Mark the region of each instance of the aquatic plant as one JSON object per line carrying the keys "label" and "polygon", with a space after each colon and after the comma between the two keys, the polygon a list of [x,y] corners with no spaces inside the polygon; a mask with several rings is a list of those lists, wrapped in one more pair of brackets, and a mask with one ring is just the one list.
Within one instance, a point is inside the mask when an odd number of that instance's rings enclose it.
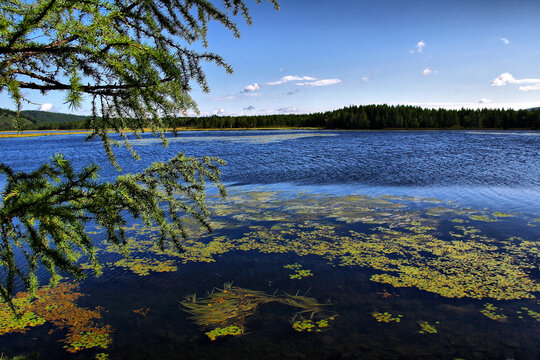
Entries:
{"label": "aquatic plant", "polygon": [[233,325],[222,328],[218,327],[210,331],[205,333],[211,341],[215,341],[217,337],[232,335],[230,336],[238,336],[243,334],[243,329],[237,326]]}
{"label": "aquatic plant", "polygon": [[484,303],[484,309],[480,311],[483,315],[493,320],[500,321],[504,321],[508,318],[505,314],[497,313],[497,311],[503,310],[499,308],[490,303],[486,303],[485,305]]}
{"label": "aquatic plant", "polygon": [[400,314],[394,317],[395,316],[390,313],[386,312],[382,313],[378,312],[373,312],[372,315],[377,321],[378,322],[383,322],[387,323],[394,322],[398,323],[400,322],[403,315]]}
{"label": "aquatic plant", "polygon": [[295,263],[293,264],[285,265],[284,268],[289,269],[294,271],[294,273],[289,275],[290,280],[291,279],[301,279],[307,277],[313,276],[313,275],[309,269],[303,269],[301,264]]}
{"label": "aquatic plant", "polygon": [[[260,305],[272,302],[278,302],[298,309],[291,321],[294,327],[294,322],[308,319],[315,322],[315,326],[319,328],[327,328],[329,319],[333,320],[335,316],[315,320],[316,316],[322,317],[324,305],[319,303],[316,299],[303,296],[284,293],[280,295],[270,295],[259,291],[235,287],[230,284],[225,284],[223,289],[214,289],[207,297],[197,298],[194,294],[181,303],[184,310],[192,315],[192,319],[200,326],[214,329],[207,333],[210,338],[225,335],[243,335],[245,319],[255,313]],[[234,331],[235,334],[223,333],[227,331]],[[241,329],[240,334],[236,329]]]}
{"label": "aquatic plant", "polygon": [[487,222],[495,222],[499,220],[491,218],[487,215],[470,215],[469,217],[471,220]]}
{"label": "aquatic plant", "polygon": [[177,267],[174,260],[159,260],[155,259],[135,258],[126,258],[110,264],[117,267],[122,267],[130,270],[136,274],[142,276],[146,276],[150,274],[150,272],[173,272],[177,271]]}
{"label": "aquatic plant", "polygon": [[96,347],[106,348],[111,343],[110,334],[113,330],[108,326],[98,326],[97,322],[101,317],[99,308],[94,310],[78,307],[76,301],[83,295],[77,291],[78,287],[77,283],[62,282],[55,286],[44,286],[37,289],[34,297],[26,292],[19,292],[14,298],[20,318],[9,309],[7,303],[0,303],[0,335],[15,332],[24,332],[31,327],[38,326],[48,322],[57,327],[67,329],[67,334],[64,340],[66,351],[75,352],[84,349]]}
{"label": "aquatic plant", "polygon": [[[539,242],[519,238],[497,239],[486,236],[479,227],[461,225],[463,217],[489,216],[476,210],[439,206],[421,210],[408,208],[407,201],[421,201],[417,199],[393,197],[372,198],[360,195],[337,197],[302,194],[294,198],[288,198],[276,192],[264,192],[234,193],[229,200],[216,204],[211,202],[209,207],[227,218],[218,220],[223,227],[235,227],[243,221],[234,216],[260,211],[282,217],[288,220],[268,225],[253,224],[238,237],[208,236],[186,241],[183,245],[185,252],[180,254],[168,248],[162,249],[155,245],[153,229],[131,228],[137,237],[130,237],[126,246],[135,257],[147,258],[147,253],[154,254],[155,262],[140,273],[147,274],[155,269],[174,271],[172,263],[157,264],[174,258],[181,262],[214,262],[216,257],[231,251],[256,251],[262,253],[294,253],[300,256],[319,255],[335,265],[367,267],[377,271],[370,280],[398,287],[413,287],[449,298],[492,298],[498,300],[534,298],[540,290],[540,285],[530,274],[530,269],[536,268],[540,254]],[[367,233],[351,231],[347,223],[361,222],[377,226]],[[456,224],[447,234],[451,238],[445,241],[440,224],[448,220]],[[133,269],[144,269],[141,263],[149,260],[125,261],[117,265],[134,265]],[[295,279],[311,274],[306,268],[303,272],[290,275]],[[106,252],[119,252],[109,245]],[[166,256],[168,260],[158,260]]]}
{"label": "aquatic plant", "polygon": [[527,316],[528,315],[537,321],[540,321],[540,313],[534,311],[526,307],[522,307],[521,309],[527,312]]}
{"label": "aquatic plant", "polygon": [[[420,325],[420,329],[418,332],[421,334],[429,333],[430,334],[434,334],[438,332],[435,326],[431,325],[426,321],[419,321],[418,324]],[[439,324],[438,320],[435,324]]]}
{"label": "aquatic plant", "polygon": [[500,212],[495,212],[491,214],[495,217],[514,217],[514,215]]}

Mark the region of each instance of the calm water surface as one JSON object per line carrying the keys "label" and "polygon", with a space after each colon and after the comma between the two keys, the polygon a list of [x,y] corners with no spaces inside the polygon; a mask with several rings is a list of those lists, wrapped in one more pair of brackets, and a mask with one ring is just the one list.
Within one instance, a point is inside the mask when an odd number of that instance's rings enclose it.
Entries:
{"label": "calm water surface", "polygon": [[[191,239],[205,245],[224,235],[238,246],[209,255],[213,262],[164,257],[145,249],[133,257],[173,261],[178,271],[152,271],[139,277],[131,268],[114,265],[121,255],[104,251],[101,258],[106,267],[103,276],[82,281],[80,306],[103,309],[101,322],[114,328],[108,349],[89,349],[71,355],[62,348],[66,330],[46,324],[23,333],[0,336],[0,351],[11,356],[30,352],[43,359],[71,358],[90,359],[101,352],[113,359],[219,359],[255,358],[320,359],[397,358],[540,359],[540,321],[526,311],[540,312],[539,291],[531,291],[530,296],[507,299],[477,296],[446,296],[439,286],[420,283],[413,285],[409,276],[403,286],[375,280],[374,275],[395,271],[382,269],[379,261],[344,260],[343,248],[322,254],[311,242],[319,239],[340,245],[353,234],[352,242],[366,242],[366,236],[401,236],[405,234],[428,234],[444,243],[461,246],[468,241],[484,244],[476,250],[481,262],[485,261],[486,274],[510,274],[510,265],[521,268],[532,285],[538,287],[539,275],[540,203],[540,132],[439,131],[403,132],[299,131],[230,131],[222,132],[185,132],[170,140],[167,149],[149,135],[133,142],[142,160],[134,163],[124,149],[116,151],[124,172],[140,171],[154,161],[167,159],[180,151],[193,156],[212,155],[227,160],[222,177],[232,195],[226,201],[210,198],[217,229],[213,234],[195,234]],[[274,294],[305,294],[326,305],[328,314],[338,314],[330,327],[319,333],[294,331],[289,320],[296,310],[275,302],[263,305],[245,321],[245,335],[221,337],[211,342],[204,333],[212,329],[198,327],[179,303],[194,292],[200,297],[228,282],[239,287]],[[118,174],[108,163],[98,142],[84,142],[85,135],[63,135],[28,138],[1,139],[0,152],[2,160],[18,170],[30,171],[59,151],[81,167],[91,161],[102,165],[102,178],[111,180]],[[451,250],[432,251],[420,239],[413,245],[402,245],[401,253],[385,253],[386,259],[409,258],[411,264],[451,274],[468,274],[467,259],[448,261],[448,269],[437,269]],[[284,266],[297,263],[313,275],[296,280]],[[503,317],[495,320],[484,315],[486,304],[492,304]],[[400,321],[376,321],[375,312],[402,316]],[[153,234],[133,228],[132,236],[139,241],[147,240]],[[288,246],[296,241],[312,244],[307,252]],[[420,333],[423,320],[436,328],[436,333]],[[246,245],[248,237],[256,243],[268,241],[274,248]],[[513,293],[497,278],[495,287],[508,294]],[[98,244],[104,235],[97,229],[91,229]],[[460,279],[445,282],[451,290]],[[144,317],[132,310],[149,309]],[[393,240],[381,240],[390,249]],[[505,267],[498,265],[485,259],[503,262]],[[366,235],[355,239],[354,233]],[[314,236],[303,238],[307,231]],[[275,249],[285,243],[283,251]],[[271,240],[260,237],[267,233]]]}

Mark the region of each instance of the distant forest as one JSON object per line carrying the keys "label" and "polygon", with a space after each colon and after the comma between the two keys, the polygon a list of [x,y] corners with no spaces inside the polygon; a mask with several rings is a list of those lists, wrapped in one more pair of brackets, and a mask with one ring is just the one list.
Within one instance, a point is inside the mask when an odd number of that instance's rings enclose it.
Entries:
{"label": "distant forest", "polygon": [[[211,128],[218,129],[251,128],[310,127],[332,129],[484,129],[540,129],[540,108],[523,110],[486,109],[476,110],[464,109],[456,110],[434,109],[425,109],[418,107],[406,106],[368,105],[366,106],[351,106],[336,110],[322,113],[303,114],[236,116],[180,117],[166,120],[170,127],[185,128]],[[85,129],[87,117],[65,114],[34,111],[22,111],[21,115],[25,129],[39,130],[37,129]],[[0,109],[0,128],[4,130],[12,129],[11,121],[16,114],[12,111]]]}

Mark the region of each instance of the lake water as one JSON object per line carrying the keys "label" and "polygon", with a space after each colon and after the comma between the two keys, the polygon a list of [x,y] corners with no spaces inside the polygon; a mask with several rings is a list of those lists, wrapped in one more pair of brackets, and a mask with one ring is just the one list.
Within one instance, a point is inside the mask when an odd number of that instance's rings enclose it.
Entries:
{"label": "lake water", "polygon": [[[182,132],[164,149],[157,140],[147,136],[132,142],[143,160],[135,163],[123,148],[116,153],[125,172],[140,171],[154,161],[168,159],[180,151],[192,156],[215,155],[227,161],[222,177],[231,195],[221,200],[211,188],[209,201],[215,231],[209,235],[188,221],[191,232],[183,254],[161,253],[153,247],[154,229],[144,229],[137,220],[129,227],[131,258],[125,259],[118,250],[103,243],[103,229],[89,228],[101,250],[98,255],[104,265],[104,275],[79,282],[74,307],[90,311],[98,307],[101,317],[82,330],[69,321],[74,315],[61,314],[39,326],[28,327],[25,332],[0,335],[0,350],[4,355],[35,354],[38,358],[183,359],[359,359],[431,358],[450,359],[535,359],[540,358],[540,132],[442,131],[228,131]],[[111,180],[118,174],[107,162],[99,142],[84,142],[85,135],[59,135],[0,140],[1,159],[17,170],[30,171],[59,151],[81,167],[91,161],[102,165],[102,178]],[[72,333],[106,336],[105,344],[73,353]],[[216,328],[241,334],[220,336]],[[62,295],[64,300],[77,290],[69,288]]]}

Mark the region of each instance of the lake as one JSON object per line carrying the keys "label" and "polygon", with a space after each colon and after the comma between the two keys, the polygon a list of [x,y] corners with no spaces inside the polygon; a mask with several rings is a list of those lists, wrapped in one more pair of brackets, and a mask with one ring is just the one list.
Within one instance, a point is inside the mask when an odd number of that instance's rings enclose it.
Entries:
{"label": "lake", "polygon": [[[0,353],[10,356],[29,353],[40,359],[72,358],[77,359],[360,359],[432,358],[449,359],[540,359],[540,133],[531,131],[367,131],[183,131],[164,148],[148,134],[131,142],[143,160],[135,163],[125,149],[117,149],[119,162],[125,172],[139,172],[154,161],[165,160],[180,152],[193,156],[215,155],[228,162],[221,170],[230,195],[223,200],[210,188],[208,200],[214,232],[209,234],[187,218],[189,234],[184,253],[162,252],[154,246],[157,232],[135,220],[128,228],[130,257],[125,259],[120,250],[103,242],[104,230],[94,226],[88,228],[99,247],[98,257],[104,267],[103,275],[76,283],[66,278],[56,290],[44,286],[28,309],[37,309],[22,323],[7,325],[5,312],[0,311]],[[102,179],[111,180],[119,173],[109,165],[99,142],[84,142],[85,135],[57,135],[0,140],[1,159],[17,170],[30,171],[59,151],[80,167],[92,161],[102,166]],[[46,284],[47,274],[42,270],[38,275]]]}

